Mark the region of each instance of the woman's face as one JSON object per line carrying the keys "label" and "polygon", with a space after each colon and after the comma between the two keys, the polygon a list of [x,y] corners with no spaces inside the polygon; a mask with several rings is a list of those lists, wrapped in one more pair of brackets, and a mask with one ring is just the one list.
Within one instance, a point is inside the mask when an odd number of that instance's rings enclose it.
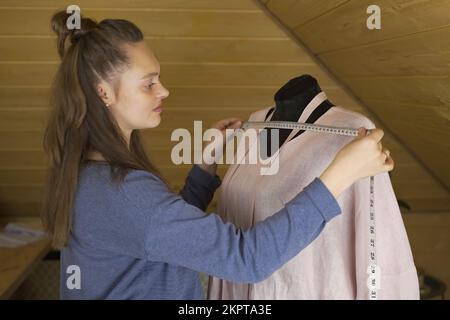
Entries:
{"label": "woman's face", "polygon": [[117,97],[110,89],[108,94],[114,97],[108,101],[110,105],[109,109],[125,134],[129,135],[133,129],[138,129],[153,128],[158,126],[161,120],[162,104],[162,100],[168,97],[169,91],[162,84],[160,80],[160,65],[153,53],[143,41],[137,43],[124,45],[124,49],[129,59],[130,67],[124,72],[119,74],[120,80]]}

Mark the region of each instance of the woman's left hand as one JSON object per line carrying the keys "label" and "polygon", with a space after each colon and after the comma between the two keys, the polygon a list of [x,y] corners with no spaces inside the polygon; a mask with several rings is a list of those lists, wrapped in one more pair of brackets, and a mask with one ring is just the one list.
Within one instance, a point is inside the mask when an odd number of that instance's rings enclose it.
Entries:
{"label": "woman's left hand", "polygon": [[221,131],[223,136],[224,146],[226,143],[227,138],[229,138],[229,133],[227,137],[226,135],[226,129],[236,129],[240,128],[242,124],[242,120],[238,118],[227,118],[221,120],[214,124],[211,128],[215,128]]}
{"label": "woman's left hand", "polygon": [[[242,125],[242,119],[234,117],[230,118],[223,119],[215,123],[211,127],[219,130],[222,134],[222,152],[225,147],[227,143],[229,138],[234,134],[234,130],[226,130],[229,129],[239,129]],[[204,162],[198,166],[210,173],[214,175],[216,171],[217,167],[217,163],[208,164]],[[213,141],[211,142],[206,142],[203,147],[203,151],[206,149],[204,148],[210,144],[218,143]],[[215,158],[220,158],[221,154],[220,156]]]}

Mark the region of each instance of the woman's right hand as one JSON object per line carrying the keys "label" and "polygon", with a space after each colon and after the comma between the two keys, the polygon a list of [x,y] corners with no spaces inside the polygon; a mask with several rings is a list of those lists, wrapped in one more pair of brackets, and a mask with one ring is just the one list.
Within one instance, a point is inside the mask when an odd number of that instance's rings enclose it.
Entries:
{"label": "woman's right hand", "polygon": [[359,136],[342,148],[337,154],[332,162],[323,173],[320,178],[330,191],[335,197],[339,196],[342,191],[358,180],[362,178],[375,175],[379,173],[393,170],[394,166],[394,162],[390,155],[390,152],[382,147],[381,139],[384,135],[383,130],[379,129],[370,130],[370,134],[366,135],[366,129],[360,127],[359,132]]}

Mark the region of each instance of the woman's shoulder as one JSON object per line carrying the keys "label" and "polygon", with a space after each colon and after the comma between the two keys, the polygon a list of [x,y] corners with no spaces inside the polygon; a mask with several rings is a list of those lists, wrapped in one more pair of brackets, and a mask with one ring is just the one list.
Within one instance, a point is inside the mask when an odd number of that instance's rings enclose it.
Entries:
{"label": "woman's shoulder", "polygon": [[[99,174],[103,176],[108,179],[111,178],[112,173],[110,164],[105,161],[96,161],[98,160],[93,161],[89,160],[83,165],[82,170],[87,173],[90,174],[94,172]],[[150,172],[145,170],[135,169],[129,169],[125,177],[124,181],[126,180],[143,179],[141,178],[148,179],[154,179],[159,180],[158,176]]]}
{"label": "woman's shoulder", "polygon": [[145,170],[135,169],[130,169],[125,177],[124,182],[129,183],[138,182],[136,181],[155,182],[162,182],[162,180],[155,174]]}
{"label": "woman's shoulder", "polygon": [[129,202],[134,204],[138,208],[145,208],[157,206],[163,202],[166,201],[175,196],[164,181],[154,173],[144,170],[139,170],[133,169],[128,172],[123,181],[119,185],[120,192]]}
{"label": "woman's shoulder", "polygon": [[145,170],[131,169],[127,172],[123,179],[124,180],[114,181],[110,165],[105,162],[94,163],[90,162],[85,165],[82,172],[80,182],[80,188],[89,189],[89,193],[97,193],[99,192],[109,194],[113,193],[117,198],[117,192],[127,197],[138,197],[142,194],[148,194],[153,191],[163,191],[167,189],[167,187],[163,180],[155,174]]}
{"label": "woman's shoulder", "polygon": [[114,215],[114,212],[118,212],[122,215],[125,213],[132,215],[145,209],[154,208],[162,201],[166,201],[174,196],[170,191],[166,184],[156,175],[148,171],[132,169],[128,171],[123,180],[114,183],[110,165],[104,164],[88,164],[83,169],[79,182],[75,203],[77,212],[82,216],[92,215],[88,212],[99,211],[104,215],[109,216]]}
{"label": "woman's shoulder", "polygon": [[150,218],[161,211],[156,205],[155,199],[161,198],[163,193],[159,190],[163,190],[157,177],[151,173],[143,170],[130,170],[121,182],[116,183],[112,181],[111,167],[107,164],[88,164],[83,169],[75,201],[72,223],[72,236],[77,239],[78,243],[82,243],[87,248],[101,248],[112,252],[142,257],[145,257],[145,235],[148,230]]}

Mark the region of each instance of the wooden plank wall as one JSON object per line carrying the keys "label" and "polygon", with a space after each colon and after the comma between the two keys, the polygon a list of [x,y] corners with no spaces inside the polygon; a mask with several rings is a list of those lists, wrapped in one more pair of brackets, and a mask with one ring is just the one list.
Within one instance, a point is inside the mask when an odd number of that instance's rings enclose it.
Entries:
{"label": "wooden plank wall", "polygon": [[[256,3],[250,0],[211,1],[203,0],[178,1],[110,0],[76,1],[85,15],[100,20],[104,18],[123,18],[131,20],[143,30],[146,40],[161,62],[163,81],[172,94],[166,101],[162,124],[158,128],[144,131],[147,148],[154,161],[175,187],[181,186],[189,166],[174,166],[170,160],[170,150],[175,143],[170,141],[170,133],[181,126],[192,130],[193,120],[204,120],[206,124],[230,115],[246,118],[251,112],[273,104],[273,94],[289,79],[307,72],[315,76],[332,101],[355,111],[366,112],[363,106],[351,96],[313,59],[270,19]],[[29,0],[3,0],[0,6],[0,213],[11,215],[36,215],[40,204],[46,160],[40,144],[48,108],[47,103],[49,85],[59,62],[54,45],[54,37],[49,28],[49,20],[53,12],[64,8],[73,2],[52,0],[33,1]],[[388,136],[388,143],[397,161],[398,169],[392,176],[398,197],[410,203],[414,210],[441,211],[448,207],[448,194],[399,142]],[[311,7],[311,12],[323,10],[322,0],[319,5]],[[222,166],[218,173],[224,174],[227,166]]]}
{"label": "wooden plank wall", "polygon": [[448,289],[450,284],[450,215],[448,211],[446,212],[426,212],[405,214],[403,217],[411,246],[416,266],[423,269],[425,273],[433,276],[446,283],[447,287],[445,299],[450,300],[450,290]]}
{"label": "wooden plank wall", "polygon": [[[361,27],[368,1],[328,0],[266,0],[261,2],[273,14],[277,16],[306,43],[316,56],[311,56],[277,25],[258,3],[248,0],[211,1],[207,0],[77,0],[84,14],[97,19],[121,17],[133,21],[143,30],[146,40],[161,62],[163,79],[171,94],[166,101],[162,124],[158,128],[144,131],[146,146],[150,155],[175,187],[180,187],[190,166],[174,166],[170,160],[170,151],[174,143],[170,141],[170,134],[175,128],[186,127],[192,129],[192,120],[203,120],[207,123],[229,116],[246,117],[252,112],[272,104],[275,91],[291,78],[306,73],[314,74],[333,103],[370,115],[374,112],[382,121],[376,125],[389,127],[402,142],[387,134],[386,141],[398,164],[392,178],[397,195],[411,205],[415,213],[405,217],[416,261],[427,270],[449,281],[448,230],[449,194],[445,186],[448,181],[448,125],[449,108],[448,43],[440,40],[448,38],[449,1],[378,1],[384,9],[383,20],[387,31],[368,34]],[[48,27],[51,14],[73,3],[65,0],[1,0],[0,9],[0,215],[37,216],[40,205],[46,161],[40,144],[46,119],[49,85],[58,64],[53,35]],[[322,62],[362,99],[366,105],[360,103],[323,69]],[[218,173],[224,174],[227,166],[222,166]]]}
{"label": "wooden plank wall", "polygon": [[[267,11],[283,24],[314,56],[358,97],[399,140],[411,152],[442,186],[441,190],[433,189],[438,194],[442,194],[448,206],[448,198],[450,183],[450,95],[448,90],[450,75],[448,50],[450,43],[444,39],[450,38],[450,2],[445,0],[422,1],[398,0],[383,0],[375,2],[381,9],[381,30],[370,30],[366,27],[367,9],[374,1],[360,0],[326,0],[322,1],[304,0],[268,0],[263,2]],[[418,185],[424,183],[414,180],[408,180]]]}
{"label": "wooden plank wall", "polygon": [[[450,209],[449,187],[450,183],[450,128],[449,124],[450,114],[450,54],[450,1],[442,0],[380,0],[375,2],[363,0],[266,0],[259,2],[262,9],[314,57],[316,61],[327,69],[357,97],[363,102],[362,106],[366,112],[377,117],[377,124],[393,133],[397,139],[388,138],[388,145],[392,144],[397,165],[392,178],[396,194],[411,204],[414,212],[403,216],[408,233],[416,265],[450,285],[450,227],[449,223]],[[381,30],[369,31],[366,26],[366,9],[372,3],[381,7]],[[445,298],[450,299],[449,289]]]}

